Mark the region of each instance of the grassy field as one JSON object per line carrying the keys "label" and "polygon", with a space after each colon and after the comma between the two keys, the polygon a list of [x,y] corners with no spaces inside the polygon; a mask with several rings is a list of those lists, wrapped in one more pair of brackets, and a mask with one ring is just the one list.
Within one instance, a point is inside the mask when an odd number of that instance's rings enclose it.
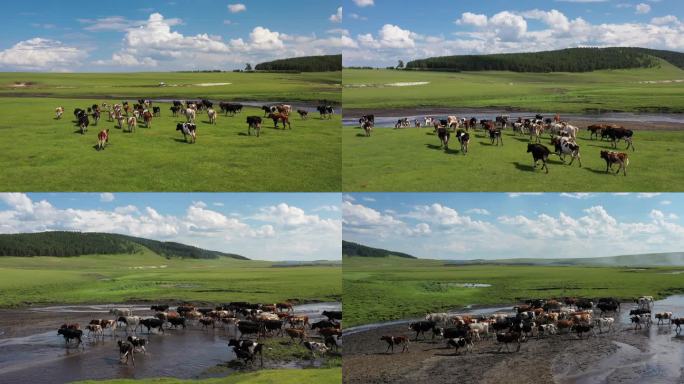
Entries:
{"label": "grassy field", "polygon": [[[223,378],[199,380],[184,380],[169,378],[145,379],[144,382],[158,384],[263,384],[295,384],[306,383],[337,384],[342,382],[342,377],[341,368],[322,368],[320,369],[292,369],[264,370],[256,372],[236,374]],[[128,384],[139,383],[144,380],[127,380],[92,381],[86,381],[80,382],[77,384]]]}
{"label": "grassy field", "polygon": [[[443,261],[433,260],[413,260],[394,257],[380,258],[345,257],[343,261],[343,278],[345,326],[349,326],[420,316],[428,312],[447,310],[469,305],[505,305],[515,303],[522,299],[559,296],[613,296],[628,299],[642,295],[652,295],[658,297],[684,291],[684,274],[667,274],[673,269],[663,268],[631,269],[627,268],[589,267],[502,266],[492,265],[462,266],[445,266]],[[478,283],[491,284],[490,288],[461,288],[454,283]]]}
{"label": "grassy field", "polygon": [[[45,73],[16,73],[0,73],[0,96],[27,96],[77,98],[127,98],[131,99],[146,98],[183,98],[194,99],[203,97],[214,99],[249,101],[271,100],[276,101],[310,101],[314,102],[325,99],[340,103],[341,97],[341,72],[335,72],[294,74],[290,73],[179,73],[170,72],[150,73],[89,73],[67,74]],[[167,83],[165,87],[158,86],[162,82]],[[231,83],[224,85],[213,85],[221,83]],[[16,86],[23,83],[27,86]]]}
{"label": "grassy field", "polygon": [[74,257],[0,257],[0,307],[19,307],[31,302],[35,305],[47,304],[106,303],[122,302],[179,300],[218,303],[232,301],[276,302],[291,299],[307,301],[339,301],[342,295],[341,284],[341,267],[323,266],[277,268],[270,262],[237,260],[226,258],[211,260],[179,259],[167,259],[149,252],[130,255],[98,255]]}
{"label": "grassy field", "polygon": [[[0,164],[4,168],[0,175],[0,191],[284,191],[336,191],[340,189],[340,115],[330,120],[320,120],[316,112],[307,121],[293,116],[291,130],[274,129],[271,120],[264,121],[261,137],[248,136],[245,120],[248,115],[263,116],[263,111],[249,107],[235,117],[219,116],[217,126],[209,125],[206,113],[198,114],[197,143],[187,145],[181,133],[176,131],[176,124],[185,120],[172,117],[168,104],[162,104],[162,117],[153,119],[152,128],[146,128],[141,123],[135,133],[126,133],[104,117],[97,126],[91,125],[85,136],[80,134],[73,120],[72,110],[77,107],[84,108],[102,99],[4,98],[0,109],[4,117],[0,123],[3,139],[0,143]],[[99,130],[110,128],[110,142],[104,151],[96,151],[95,146]],[[54,108],[61,105],[67,109],[63,119],[54,121]]]}
{"label": "grassy field", "polygon": [[[532,168],[532,155],[526,152],[529,137],[515,136],[509,130],[503,134],[504,147],[491,146],[490,141],[481,130],[471,135],[470,148],[467,156],[461,155],[458,141],[452,136],[449,153],[439,148],[439,140],[431,129],[404,129],[400,130],[380,128],[374,130],[370,138],[363,137],[359,128],[344,128],[343,133],[342,179],[344,191],[558,191],[621,191],[680,191],[684,189],[684,179],[673,156],[680,158],[680,153],[684,152],[684,137],[680,132],[640,131],[635,133],[634,141],[637,151],[629,153],[630,161],[626,176],[605,175],[605,161],[600,158],[600,151],[611,147],[608,141],[589,140],[589,132],[582,130],[576,139],[581,148],[582,168],[576,162],[571,166],[562,164],[558,156],[551,154],[548,174]],[[546,134],[543,143],[552,149]],[[619,149],[624,149],[624,143],[619,143]]]}
{"label": "grassy field", "polygon": [[[646,84],[641,81],[663,81],[684,79],[684,71],[662,60],[660,67],[647,69],[607,70],[584,73],[522,73],[490,71],[457,73],[385,70],[361,70],[343,69],[343,105],[347,109],[442,107],[465,108],[513,108],[541,112],[573,113],[587,111],[639,111],[684,112],[684,88],[681,83],[662,83]],[[430,82],[426,85],[396,87],[383,86],[399,82]]]}

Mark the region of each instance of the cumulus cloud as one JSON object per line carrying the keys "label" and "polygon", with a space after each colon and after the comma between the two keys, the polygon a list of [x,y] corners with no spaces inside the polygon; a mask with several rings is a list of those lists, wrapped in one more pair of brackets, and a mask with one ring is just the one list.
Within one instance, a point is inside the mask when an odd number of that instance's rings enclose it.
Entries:
{"label": "cumulus cloud", "polygon": [[[340,257],[341,220],[333,218],[324,218],[285,203],[258,209],[253,217],[245,218],[226,214],[210,208],[206,203],[199,201],[191,203],[183,213],[176,215],[163,214],[153,207],[120,206],[111,210],[99,209],[57,208],[46,200],[34,201],[27,195],[19,193],[1,193],[0,200],[7,208],[0,207],[0,233],[15,233],[63,230],[70,231],[118,233],[167,241],[176,241],[206,248],[244,254],[249,257],[268,259],[315,259]],[[113,201],[113,195],[104,193],[99,195],[101,201]]]}
{"label": "cumulus cloud", "polygon": [[655,17],[650,20],[651,24],[659,26],[671,24],[680,24],[679,20],[676,16],[670,15],[665,15],[667,16],[659,17]]}
{"label": "cumulus cloud", "polygon": [[79,67],[88,54],[85,50],[72,46],[66,45],[59,41],[37,37],[27,40],[18,42],[15,45],[0,52],[0,66],[6,68],[30,70],[40,70],[67,71]]}
{"label": "cumulus cloud", "polygon": [[330,16],[329,19],[331,22],[336,23],[341,23],[343,18],[343,7],[339,6],[341,7],[338,7],[336,13]]}
{"label": "cumulus cloud", "polygon": [[651,6],[645,3],[640,3],[635,6],[636,14],[646,14],[650,12],[651,10]]}
{"label": "cumulus cloud", "polygon": [[374,0],[353,0],[356,5],[360,7],[374,6]]}
{"label": "cumulus cloud", "polygon": [[230,4],[229,3],[228,8],[231,13],[237,13],[246,11],[247,9],[245,5],[240,3],[235,3],[237,4]]}
{"label": "cumulus cloud", "polygon": [[100,196],[100,201],[103,202],[111,202],[115,200],[115,197],[113,193],[112,193],[106,192],[108,193],[101,193]]}
{"label": "cumulus cloud", "polygon": [[409,30],[403,29],[398,26],[390,24],[385,24],[378,32],[377,40],[372,34],[362,34],[357,37],[361,45],[374,48],[391,48],[395,49],[410,48],[415,47],[415,38],[417,35]]}
{"label": "cumulus cloud", "polygon": [[462,14],[461,19],[456,20],[456,24],[463,25],[470,25],[478,27],[484,27],[488,24],[488,19],[486,15],[482,14],[475,14],[470,12],[466,12]]}

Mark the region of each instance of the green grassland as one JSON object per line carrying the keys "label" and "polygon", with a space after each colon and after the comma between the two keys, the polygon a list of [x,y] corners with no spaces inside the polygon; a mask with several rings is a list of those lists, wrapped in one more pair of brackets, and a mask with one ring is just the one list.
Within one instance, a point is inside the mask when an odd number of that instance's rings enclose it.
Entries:
{"label": "green grassland", "polygon": [[[0,73],[0,96],[28,96],[74,98],[126,98],[130,99],[149,98],[186,98],[191,99],[202,98],[248,101],[270,100],[275,101],[316,101],[325,99],[339,103],[341,96],[341,72],[294,73],[198,73],[160,72],[158,73],[85,73],[67,74],[45,73]],[[201,86],[197,84],[230,83],[230,85],[212,86]],[[16,87],[16,83],[26,83],[27,87]],[[167,83],[165,87],[158,86],[162,82]]]}
{"label": "green grassland", "polygon": [[[135,133],[124,132],[104,116],[97,126],[91,125],[85,136],[77,132],[72,112],[77,107],[83,108],[103,100],[97,99],[3,98],[0,108],[3,118],[0,122],[0,132],[3,138],[0,142],[0,191],[306,191],[336,191],[340,189],[341,136],[339,114],[330,120],[319,119],[317,112],[306,120],[292,116],[292,130],[274,129],[271,120],[264,120],[261,137],[247,136],[246,115],[263,116],[263,111],[249,107],[235,117],[218,116],[217,126],[209,124],[206,112],[198,113],[197,143],[188,145],[175,127],[185,118],[174,118],[169,110],[169,104],[162,104],[162,117],[153,119],[151,129],[140,123]],[[99,130],[110,128],[110,142],[104,151],[96,151],[95,146]],[[61,120],[54,120],[54,109],[63,105],[67,111]]]}
{"label": "green grassland", "polygon": [[[684,292],[684,275],[666,273],[683,268],[649,268],[645,269],[577,266],[567,267],[482,265],[458,266],[445,266],[444,261],[421,259],[417,260],[394,257],[379,258],[345,257],[343,261],[343,278],[345,325],[349,326],[421,316],[428,312],[447,310],[470,305],[506,305],[515,303],[522,299],[561,296],[583,296],[587,297],[612,296],[628,299],[642,295],[664,296]],[[453,283],[485,283],[493,286],[482,288],[462,288]]]}
{"label": "green grassland", "polygon": [[[183,380],[170,378],[144,379],[144,382],[158,384],[190,384],[194,383],[201,384],[296,384],[307,383],[336,384],[342,382],[342,377],[341,368],[321,368],[319,369],[291,369],[263,370],[256,372],[235,374],[228,377],[202,380]],[[87,381],[79,382],[79,384],[93,384],[97,383],[116,384],[127,384],[140,383],[142,380],[136,380],[118,380],[98,381]]]}
{"label": "green grassland", "polygon": [[[360,128],[344,128],[342,142],[342,178],[344,191],[559,191],[659,191],[680,191],[684,189],[684,182],[677,160],[684,151],[684,136],[678,131],[636,131],[634,138],[636,152],[629,151],[630,161],[626,177],[605,174],[605,161],[600,158],[600,151],[611,149],[608,141],[590,140],[585,126],[578,136],[577,141],[581,148],[582,168],[575,162],[572,166],[562,164],[558,156],[551,154],[548,174],[532,168],[532,155],[526,152],[529,140],[527,136],[514,136],[510,130],[503,132],[504,147],[491,146],[489,138],[480,130],[471,135],[469,152],[467,156],[461,155],[459,144],[452,134],[449,153],[439,148],[439,140],[431,129],[374,129],[371,138],[363,137]],[[553,149],[546,134],[542,143]],[[624,149],[625,143],[619,143],[619,149]]]}
{"label": "green grassland", "polygon": [[341,297],[341,266],[311,266],[280,268],[274,267],[272,262],[237,260],[224,257],[208,260],[165,258],[147,251],[131,255],[94,255],[74,257],[0,257],[0,307],[20,307],[30,303],[35,305],[46,304],[109,303],[122,302],[179,300],[214,303],[234,301],[275,302],[291,299],[306,301],[339,301]]}
{"label": "green grassland", "polygon": [[[629,111],[684,112],[684,85],[678,82],[647,84],[641,81],[684,80],[684,71],[660,59],[659,67],[622,70],[605,70],[581,73],[519,73],[499,71],[463,72],[441,72],[344,69],[342,74],[344,87],[343,102],[345,109],[444,107],[463,108],[510,108],[540,112],[574,113],[588,111]],[[429,82],[428,85],[397,87],[382,86],[398,82]]]}

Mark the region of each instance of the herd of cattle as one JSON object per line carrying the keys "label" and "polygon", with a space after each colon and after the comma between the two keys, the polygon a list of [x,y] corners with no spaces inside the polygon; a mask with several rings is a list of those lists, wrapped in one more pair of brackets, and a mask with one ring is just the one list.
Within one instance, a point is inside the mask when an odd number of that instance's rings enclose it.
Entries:
{"label": "herd of cattle", "polygon": [[[83,347],[83,336],[96,340],[104,340],[105,331],[109,330],[109,336],[114,337],[127,336],[125,340],[117,339],[120,361],[128,364],[129,357],[135,366],[134,353],[144,353],[149,340],[139,336],[145,329],[149,338],[153,331],[163,334],[169,329],[185,329],[191,326],[199,327],[203,330],[218,329],[225,331],[230,338],[228,344],[238,359],[246,363],[253,363],[258,354],[263,367],[263,352],[264,344],[260,342],[261,338],[274,336],[289,337],[292,342],[297,340],[316,357],[316,353],[324,354],[331,350],[337,351],[341,344],[342,311],[323,311],[320,315],[326,319],[310,323],[308,315],[295,314],[292,303],[287,302],[272,304],[254,304],[246,302],[233,302],[213,307],[202,308],[191,305],[182,305],[173,310],[167,305],[151,305],[154,316],[135,316],[131,308],[112,308],[108,313],[114,317],[110,319],[93,319],[83,329],[79,323],[64,323],[57,331],[58,335],[63,336],[67,347],[75,341],[77,347]],[[324,342],[311,341],[315,337]],[[314,332],[318,336],[309,336]]]}
{"label": "herd of cattle", "polygon": [[[509,344],[517,344],[516,352],[520,350],[521,344],[534,337],[540,339],[545,337],[567,333],[575,333],[579,339],[595,335],[597,328],[600,333],[613,331],[620,319],[608,315],[617,316],[621,310],[621,302],[613,297],[599,298],[595,302],[591,299],[567,297],[562,299],[536,299],[528,300],[523,304],[513,307],[513,312],[474,316],[461,314],[441,313],[431,313],[426,315],[424,320],[409,323],[408,331],[415,332],[415,341],[421,335],[424,339],[426,333],[431,334],[433,340],[437,337],[443,338],[447,348],[456,348],[456,354],[461,347],[467,352],[473,349],[475,342],[487,338],[493,338],[499,345],[499,351],[505,347],[510,353]],[[650,296],[644,296],[635,300],[636,305],[629,310],[629,319],[635,330],[651,326],[656,319],[656,326],[674,326],[678,336],[684,324],[684,317],[675,317],[672,312],[652,313],[654,299]],[[401,347],[403,352],[409,349],[409,335],[386,335],[379,339],[387,343],[387,352],[394,352],[395,345]]]}
{"label": "herd of cattle", "polygon": [[[532,153],[534,170],[541,161],[542,167],[548,174],[548,158],[551,153],[557,154],[564,164],[565,156],[571,156],[570,165],[576,160],[581,168],[580,147],[577,142],[579,128],[561,120],[558,115],[552,119],[538,114],[534,117],[528,118],[518,117],[516,121],[511,121],[507,115],[497,116],[494,120],[484,119],[479,120],[474,117],[469,119],[456,116],[449,116],[445,119],[439,119],[431,117],[425,117],[421,120],[414,120],[414,127],[433,127],[436,134],[440,141],[440,147],[447,151],[452,132],[460,144],[460,151],[463,155],[467,154],[470,141],[470,129],[476,130],[479,126],[483,131],[485,136],[489,138],[492,145],[503,146],[502,132],[507,128],[511,128],[513,135],[529,136],[529,142],[527,148],[527,153]],[[600,156],[606,163],[606,173],[613,170],[614,165],[618,164],[616,175],[622,170],[625,176],[629,160],[628,153],[617,151],[617,145],[623,139],[627,145],[626,149],[636,150],[632,141],[633,131],[616,125],[591,125],[586,128],[590,133],[590,139],[608,140],[614,150],[600,150]],[[361,116],[359,123],[366,136],[370,136],[375,124],[375,115],[370,114]],[[553,153],[546,145],[541,144],[541,138],[544,133],[548,134],[554,149]],[[408,118],[402,118],[397,121],[395,129],[412,126]]]}
{"label": "herd of cattle", "polygon": [[[161,117],[161,107],[153,104],[153,100],[145,99],[139,99],[137,103],[131,104],[127,101],[123,101],[119,104],[102,103],[101,105],[95,104],[85,109],[76,108],[73,113],[81,134],[85,134],[91,124],[91,117],[94,125],[98,125],[103,113],[107,116],[108,122],[116,122],[116,126],[123,131],[134,132],[140,123],[144,123],[146,128],[152,128],[153,117]],[[170,109],[173,117],[184,117],[186,122],[179,122],[176,126],[176,130],[183,134],[185,141],[191,143],[196,143],[197,127],[196,121],[198,113],[206,112],[209,125],[216,125],[219,113],[212,101],[205,99],[194,101],[186,101],[174,100]],[[277,124],[282,123],[283,127],[291,128],[290,116],[293,110],[292,106],[287,104],[279,104],[275,105],[265,105],[260,108],[264,111],[264,117],[273,121],[275,129],[279,129]],[[243,105],[238,103],[220,102],[218,106],[223,116],[235,116],[242,112]],[[259,138],[262,124],[262,116],[247,116],[248,136],[254,131]],[[334,113],[334,108],[330,103],[324,100],[317,108],[321,119],[331,119]],[[110,132],[109,128],[98,131],[97,150],[104,149],[109,140]],[[55,119],[60,121],[65,111],[64,107],[60,106],[55,109]],[[302,120],[308,119],[308,111],[301,109],[296,110]]]}

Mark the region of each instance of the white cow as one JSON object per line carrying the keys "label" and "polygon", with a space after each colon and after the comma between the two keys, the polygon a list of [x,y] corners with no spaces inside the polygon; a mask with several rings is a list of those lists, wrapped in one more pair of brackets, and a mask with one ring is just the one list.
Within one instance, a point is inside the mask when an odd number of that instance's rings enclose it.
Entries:
{"label": "white cow", "polygon": [[64,112],[64,108],[62,106],[55,108],[56,118],[56,119],[60,120]]}
{"label": "white cow", "polygon": [[611,317],[607,317],[603,318],[598,318],[594,320],[596,325],[598,326],[599,330],[602,334],[603,328],[605,328],[610,332],[612,329],[615,319]]}
{"label": "white cow", "polygon": [[217,113],[214,109],[210,108],[207,111],[207,113],[210,123],[215,125],[217,120]]}
{"label": "white cow", "polygon": [[194,123],[196,118],[196,110],[192,108],[187,108],[185,112],[186,118],[188,123]]}

